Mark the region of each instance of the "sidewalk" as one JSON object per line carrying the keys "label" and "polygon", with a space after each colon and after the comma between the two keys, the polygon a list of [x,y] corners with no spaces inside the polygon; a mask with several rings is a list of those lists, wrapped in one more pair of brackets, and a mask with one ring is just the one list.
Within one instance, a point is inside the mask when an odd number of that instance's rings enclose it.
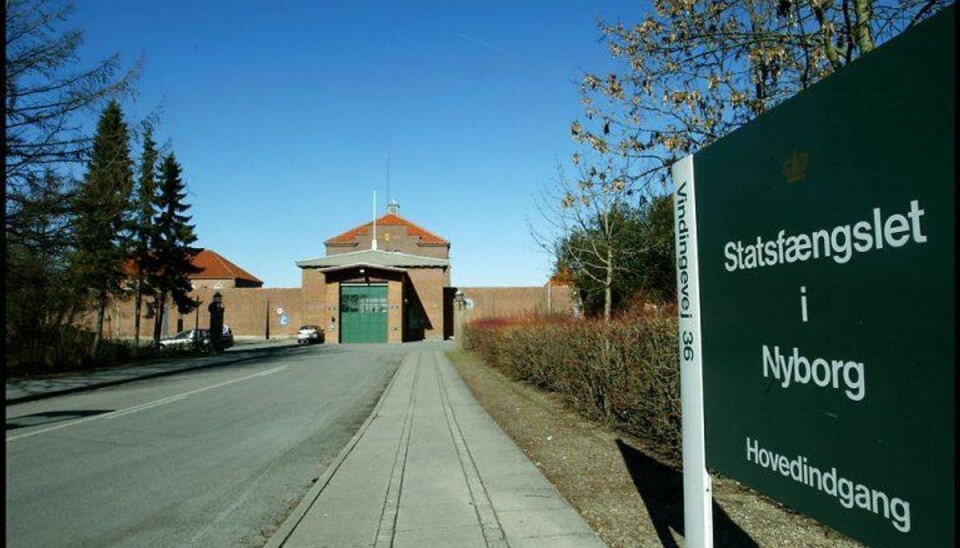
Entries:
{"label": "sidewalk", "polygon": [[266,547],[429,547],[433,546],[482,547],[602,547],[606,545],[477,403],[441,350],[425,349],[409,353],[366,423],[268,543]]}
{"label": "sidewalk", "polygon": [[290,341],[238,345],[220,354],[144,363],[125,367],[115,367],[98,369],[74,374],[67,374],[43,378],[10,380],[5,383],[5,396],[7,405],[128,382],[177,373],[183,371],[197,369],[241,361],[262,356],[255,351],[293,345]]}

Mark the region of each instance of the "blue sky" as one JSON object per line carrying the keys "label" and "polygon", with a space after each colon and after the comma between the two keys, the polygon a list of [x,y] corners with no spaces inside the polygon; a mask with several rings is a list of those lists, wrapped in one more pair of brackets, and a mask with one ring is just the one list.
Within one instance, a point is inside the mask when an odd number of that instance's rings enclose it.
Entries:
{"label": "blue sky", "polygon": [[117,52],[129,63],[142,52],[147,60],[135,96],[123,104],[132,121],[159,110],[158,142],[168,142],[183,166],[200,246],[212,248],[264,280],[269,287],[300,287],[300,272],[294,261],[323,256],[323,240],[370,220],[375,189],[382,215],[386,201],[386,155],[390,157],[390,195],[400,201],[401,215],[451,241],[452,283],[459,286],[543,285],[549,276],[551,261],[529,234],[526,219],[537,217],[533,196],[554,178],[558,162],[567,163],[574,148],[568,124],[581,113],[576,84],[583,71],[612,67],[596,19],[634,21],[640,18],[641,2],[572,0],[459,2],[94,0],[78,1],[72,22],[87,32],[81,55],[86,62]]}

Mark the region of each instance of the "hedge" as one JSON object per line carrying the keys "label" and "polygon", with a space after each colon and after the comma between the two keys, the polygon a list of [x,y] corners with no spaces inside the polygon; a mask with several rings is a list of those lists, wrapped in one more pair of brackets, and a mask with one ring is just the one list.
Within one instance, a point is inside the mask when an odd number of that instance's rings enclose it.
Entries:
{"label": "hedge", "polygon": [[664,453],[676,457],[680,455],[680,377],[676,316],[668,312],[639,315],[614,320],[607,324],[594,320],[568,321],[542,318],[517,321],[485,320],[465,324],[462,340],[464,348],[478,354],[488,363],[514,379],[527,382],[543,389],[565,395],[573,406],[589,418],[613,424],[662,448]]}

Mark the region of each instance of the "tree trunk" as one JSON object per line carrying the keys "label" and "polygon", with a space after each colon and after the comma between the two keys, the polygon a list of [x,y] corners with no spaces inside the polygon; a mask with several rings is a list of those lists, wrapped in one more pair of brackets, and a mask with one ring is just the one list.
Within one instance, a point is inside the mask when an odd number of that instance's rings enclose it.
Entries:
{"label": "tree trunk", "polygon": [[135,301],[135,308],[134,343],[134,353],[139,352],[140,326],[141,318],[142,296],[142,280],[138,279],[136,288]]}
{"label": "tree trunk", "polygon": [[612,298],[613,266],[613,255],[612,250],[608,247],[607,251],[606,274],[604,284],[604,322],[608,324],[611,318],[612,306]]}
{"label": "tree trunk", "polygon": [[102,333],[106,303],[106,292],[101,290],[98,295],[97,300],[97,320],[95,334],[92,351],[92,355],[95,359],[99,351],[102,340]]}
{"label": "tree trunk", "polygon": [[161,289],[160,295],[156,301],[154,324],[153,343],[154,349],[159,349],[159,343],[161,335],[161,330],[162,322],[165,312],[165,305],[166,291]]}

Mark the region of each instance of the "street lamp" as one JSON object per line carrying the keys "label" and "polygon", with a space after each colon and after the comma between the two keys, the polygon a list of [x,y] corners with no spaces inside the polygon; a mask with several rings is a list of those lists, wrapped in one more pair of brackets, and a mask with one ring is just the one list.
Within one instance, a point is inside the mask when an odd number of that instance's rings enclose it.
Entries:
{"label": "street lamp", "polygon": [[208,307],[210,314],[210,336],[213,347],[218,353],[223,351],[222,341],[224,308],[222,303],[223,299],[222,295],[218,290],[212,297],[212,301]]}

